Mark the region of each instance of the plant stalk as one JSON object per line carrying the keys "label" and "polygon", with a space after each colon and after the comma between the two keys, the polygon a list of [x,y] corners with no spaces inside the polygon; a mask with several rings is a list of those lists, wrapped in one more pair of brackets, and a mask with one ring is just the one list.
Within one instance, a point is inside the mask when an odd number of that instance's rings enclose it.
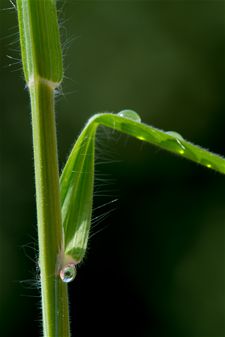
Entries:
{"label": "plant stalk", "polygon": [[38,225],[39,249],[39,260],[41,284],[43,325],[44,333],[44,337],[70,337],[67,285],[63,283],[59,276],[59,260],[60,254],[63,248],[63,238],[61,218],[61,212],[59,188],[59,180],[56,133],[54,105],[54,89],[45,81],[37,80],[30,86],[30,92],[32,112],[33,145],[34,149],[34,157],[37,211]]}

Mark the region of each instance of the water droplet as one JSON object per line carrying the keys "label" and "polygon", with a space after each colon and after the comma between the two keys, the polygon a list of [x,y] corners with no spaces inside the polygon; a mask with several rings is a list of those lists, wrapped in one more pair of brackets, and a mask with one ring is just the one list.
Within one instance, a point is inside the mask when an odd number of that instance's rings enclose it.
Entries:
{"label": "water droplet", "polygon": [[68,263],[70,264],[65,265],[60,272],[60,277],[64,283],[67,283],[72,282],[75,278],[77,273],[75,265],[72,263]]}
{"label": "water droplet", "polygon": [[168,139],[162,142],[161,141],[161,145],[167,149],[172,150],[174,152],[176,152],[182,155],[185,153],[186,149],[184,145],[182,144],[181,140],[176,137],[176,139],[173,135],[174,139]]}
{"label": "water droplet", "polygon": [[175,138],[180,140],[184,140],[182,136],[178,133],[173,131],[169,131],[165,133],[167,133],[167,134]]}
{"label": "water droplet", "polygon": [[195,154],[187,147],[183,144],[182,139],[179,139],[176,137],[172,138],[168,138],[168,139],[161,142],[160,145],[165,149],[174,152],[178,154],[183,155],[189,159],[195,161],[197,161],[197,158]]}
{"label": "water droplet", "polygon": [[141,118],[140,117],[135,111],[131,110],[123,110],[119,112],[118,115],[125,118],[132,120],[136,122],[140,122],[139,123],[141,122]]}
{"label": "water droplet", "polygon": [[174,138],[174,141],[173,139],[169,139],[166,141],[162,143],[169,145],[169,148],[172,149],[182,155],[184,154],[186,150],[184,145],[182,144],[183,138],[180,134],[174,131],[169,131],[165,133]]}

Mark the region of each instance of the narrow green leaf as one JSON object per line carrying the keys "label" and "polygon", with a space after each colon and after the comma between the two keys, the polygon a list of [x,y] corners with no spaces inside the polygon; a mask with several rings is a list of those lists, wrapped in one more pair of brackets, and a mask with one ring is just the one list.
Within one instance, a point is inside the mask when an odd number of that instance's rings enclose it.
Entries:
{"label": "narrow green leaf", "polygon": [[184,140],[182,136],[175,132],[166,132],[147,125],[140,122],[140,118],[134,111],[126,110],[117,115],[109,113],[95,115],[89,121],[74,146],[63,171],[60,179],[62,214],[65,238],[65,254],[70,255],[76,262],[80,262],[83,258],[86,251],[91,220],[93,191],[94,171],[94,149],[96,129],[100,124],[110,128],[144,141],[204,166],[212,169],[225,175],[225,159],[220,156]]}
{"label": "narrow green leaf", "polygon": [[94,150],[96,125],[88,125],[88,127],[84,129],[74,146],[62,174],[60,179],[62,219],[64,228],[65,250],[65,255],[69,255],[78,263],[83,259],[87,246],[88,237],[90,226],[92,207],[94,175]]}

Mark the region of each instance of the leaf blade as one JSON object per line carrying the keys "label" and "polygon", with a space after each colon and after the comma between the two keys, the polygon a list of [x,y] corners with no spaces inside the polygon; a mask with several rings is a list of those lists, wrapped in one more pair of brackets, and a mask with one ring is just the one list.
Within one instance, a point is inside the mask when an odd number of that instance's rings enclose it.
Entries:
{"label": "leaf blade", "polygon": [[89,128],[83,132],[76,143],[75,143],[60,179],[61,203],[63,227],[64,227],[65,254],[71,256],[78,263],[83,259],[86,250],[90,226],[92,209],[92,200],[94,180],[94,155],[95,135],[96,127]]}
{"label": "leaf blade", "polygon": [[[103,125],[107,127],[118,131],[154,145],[204,166],[215,170],[220,173],[225,174],[225,160],[223,157],[208,151],[183,139],[182,137],[174,132],[167,133],[151,126],[131,120],[127,118],[110,113],[96,114],[90,119],[79,137],[72,150],[61,176],[60,181],[62,209],[62,214],[65,237],[65,253],[73,258],[78,263],[84,258],[87,247],[91,220],[94,177],[94,162],[95,140],[96,130],[99,125]],[[81,148],[87,152],[82,154]]]}

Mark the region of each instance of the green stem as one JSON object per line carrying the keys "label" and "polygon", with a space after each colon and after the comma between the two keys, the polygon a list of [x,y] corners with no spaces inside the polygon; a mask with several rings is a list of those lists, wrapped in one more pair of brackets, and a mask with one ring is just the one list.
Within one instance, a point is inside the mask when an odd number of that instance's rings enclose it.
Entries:
{"label": "green stem", "polygon": [[30,91],[32,110],[32,121],[33,135],[34,157],[37,207],[39,246],[39,260],[41,276],[42,306],[44,337],[70,337],[69,326],[68,300],[67,289],[67,285],[62,282],[59,276],[59,260],[63,247],[63,237],[61,219],[60,199],[59,192],[59,181],[56,134],[54,106],[54,91],[47,81],[37,80],[31,84]]}

